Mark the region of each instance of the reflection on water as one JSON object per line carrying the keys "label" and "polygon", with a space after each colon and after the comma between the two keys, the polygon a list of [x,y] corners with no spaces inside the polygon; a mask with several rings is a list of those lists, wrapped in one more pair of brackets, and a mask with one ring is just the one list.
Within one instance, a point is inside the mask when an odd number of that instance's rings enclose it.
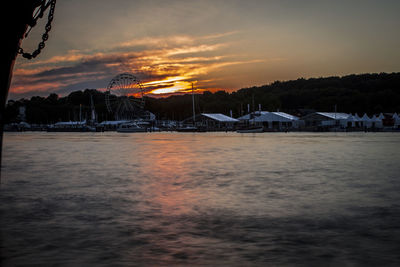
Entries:
{"label": "reflection on water", "polygon": [[281,134],[191,133],[141,133],[129,134],[107,133],[6,133],[5,137],[0,206],[1,260],[4,267],[25,264],[48,265],[153,265],[157,266],[184,265],[212,265],[247,266],[282,265],[399,265],[400,223],[399,143],[400,135],[393,133],[314,134],[306,133]]}

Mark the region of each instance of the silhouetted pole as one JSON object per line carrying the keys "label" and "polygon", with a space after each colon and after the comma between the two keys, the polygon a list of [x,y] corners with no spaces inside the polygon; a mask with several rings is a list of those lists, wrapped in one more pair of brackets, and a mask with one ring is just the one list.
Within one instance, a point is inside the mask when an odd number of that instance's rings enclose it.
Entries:
{"label": "silhouetted pole", "polygon": [[192,85],[192,100],[193,114],[193,126],[195,126],[195,108],[194,97],[194,93],[193,82]]}
{"label": "silhouetted pole", "polygon": [[[0,54],[1,59],[0,86],[0,164],[1,164],[4,122],[4,117],[5,107],[11,81],[14,64],[21,42],[29,25],[33,26],[33,13],[36,7],[40,5],[42,1],[40,0],[10,0],[3,4],[3,13],[1,17],[1,25],[3,25],[2,38],[2,50]],[[0,166],[0,178],[1,176],[1,165]]]}

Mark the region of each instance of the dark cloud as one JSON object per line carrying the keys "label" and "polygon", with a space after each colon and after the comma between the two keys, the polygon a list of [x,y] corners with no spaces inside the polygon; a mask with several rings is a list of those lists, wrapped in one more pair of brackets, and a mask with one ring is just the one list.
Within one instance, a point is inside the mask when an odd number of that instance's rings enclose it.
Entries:
{"label": "dark cloud", "polygon": [[[52,92],[64,95],[76,90],[81,90],[85,88],[106,88],[110,80],[119,73],[128,72],[132,73],[141,80],[143,84],[150,83],[146,88],[147,93],[158,89],[185,90],[189,85],[188,81],[193,80],[201,73],[207,72],[206,68],[219,63],[228,62],[233,58],[217,56],[223,44],[201,44],[197,43],[200,39],[196,40],[190,37],[171,37],[139,40],[117,46],[109,51],[97,52],[93,54],[77,51],[72,51],[64,56],[58,56],[42,62],[37,62],[16,73],[13,84],[15,88],[14,95],[22,95],[29,91],[43,95],[48,92]],[[35,72],[34,67],[44,70]],[[171,90],[161,90],[160,92],[168,92]]]}

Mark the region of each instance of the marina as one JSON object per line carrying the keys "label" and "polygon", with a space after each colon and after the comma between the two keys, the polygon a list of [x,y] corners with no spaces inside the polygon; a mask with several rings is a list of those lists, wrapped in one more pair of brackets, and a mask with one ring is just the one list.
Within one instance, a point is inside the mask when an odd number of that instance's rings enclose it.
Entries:
{"label": "marina", "polygon": [[44,125],[31,125],[25,122],[16,123],[5,125],[5,131],[38,131],[61,132],[83,132],[106,131],[131,132],[171,131],[186,132],[203,132],[226,131],[236,131],[240,133],[281,132],[327,132],[331,131],[354,132],[387,132],[400,131],[400,116],[396,113],[385,113],[375,114],[370,117],[366,114],[360,117],[356,114],[346,113],[322,112],[316,112],[308,114],[302,117],[297,117],[287,113],[280,112],[256,111],[240,117],[236,119],[223,114],[215,113],[201,113],[182,121],[162,120],[156,120],[155,116],[151,119],[145,120],[141,119],[131,120],[119,120],[87,123],[87,120],[81,121],[59,122],[54,124]]}

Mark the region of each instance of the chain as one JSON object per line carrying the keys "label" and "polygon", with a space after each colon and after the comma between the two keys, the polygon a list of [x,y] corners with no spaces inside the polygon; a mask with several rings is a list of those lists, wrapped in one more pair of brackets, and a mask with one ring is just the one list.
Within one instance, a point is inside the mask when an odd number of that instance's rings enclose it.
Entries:
{"label": "chain", "polygon": [[[54,12],[56,3],[56,0],[51,0],[47,23],[45,27],[45,31],[42,36],[42,40],[38,45],[37,49],[31,53],[24,52],[24,51],[20,46],[18,49],[18,54],[22,54],[23,57],[30,60],[34,58],[40,54],[42,49],[45,47],[45,43],[48,39],[49,37],[48,33],[50,32],[51,28],[51,24],[53,20],[54,16]],[[42,7],[41,13],[43,13],[44,12],[43,7],[44,9],[44,5],[42,5],[41,9]]]}

